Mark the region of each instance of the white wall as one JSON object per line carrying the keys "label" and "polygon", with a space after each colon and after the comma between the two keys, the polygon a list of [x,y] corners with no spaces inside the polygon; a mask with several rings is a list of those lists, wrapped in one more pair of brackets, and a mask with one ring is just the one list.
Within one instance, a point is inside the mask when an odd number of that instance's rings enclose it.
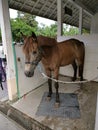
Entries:
{"label": "white wall", "polygon": [[[22,46],[16,45],[15,46],[16,54],[16,58],[20,58],[20,62],[18,61],[17,60],[18,72],[19,86],[20,96],[22,96],[28,92],[36,88],[45,82],[46,82],[46,78],[45,80],[39,71],[38,68],[36,69],[33,77],[29,78],[25,76],[24,71],[24,64],[25,66],[24,60],[24,56],[22,50]],[[41,68],[43,69],[42,66]]]}
{"label": "white wall", "polygon": [[[58,37],[58,41],[62,41],[72,38],[80,39],[79,40],[84,42],[85,46],[85,57],[84,72],[84,78],[90,80],[96,77],[97,75],[98,77],[98,68],[97,70],[98,64],[98,34],[94,34],[90,35],[85,35],[69,36],[62,36]],[[65,67],[61,67],[60,72],[60,74],[71,76],[73,76],[73,70],[71,65]],[[98,79],[94,80],[97,81],[98,81]]]}

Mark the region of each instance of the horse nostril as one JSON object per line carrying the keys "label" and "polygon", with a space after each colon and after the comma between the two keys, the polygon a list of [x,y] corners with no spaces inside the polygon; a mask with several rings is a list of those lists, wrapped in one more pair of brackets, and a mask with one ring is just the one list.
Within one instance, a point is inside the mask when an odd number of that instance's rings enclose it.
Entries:
{"label": "horse nostril", "polygon": [[35,51],[33,51],[34,56],[37,52]]}
{"label": "horse nostril", "polygon": [[25,71],[25,74],[28,78],[30,74],[28,71]]}
{"label": "horse nostril", "polygon": [[34,74],[34,72],[31,73],[30,71],[26,71],[24,72],[27,77],[32,77]]}

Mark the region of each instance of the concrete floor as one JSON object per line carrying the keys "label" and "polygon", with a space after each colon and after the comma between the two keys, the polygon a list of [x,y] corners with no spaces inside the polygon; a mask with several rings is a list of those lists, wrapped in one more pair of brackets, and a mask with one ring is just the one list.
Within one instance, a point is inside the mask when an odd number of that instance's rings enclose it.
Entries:
{"label": "concrete floor", "polygon": [[[18,124],[6,116],[2,113],[0,113],[0,130],[26,130],[23,128]],[[3,101],[8,100],[8,93],[7,86],[6,82],[4,82],[2,83],[4,90],[1,89],[1,86],[0,89],[0,101]]]}
{"label": "concrete floor", "polygon": [[[59,92],[68,93],[76,93],[78,96],[79,105],[81,114],[81,117],[77,119],[61,118],[46,116],[37,116],[36,113],[37,109],[39,105],[44,92],[47,92],[48,90],[48,84],[46,83],[41,86],[38,88],[34,90],[13,104],[14,107],[25,113],[29,116],[44,124],[48,126],[54,130],[94,130],[95,121],[96,105],[97,89],[98,83],[94,82],[89,82],[91,83],[86,83],[82,85],[78,84],[60,84]],[[60,79],[63,80],[71,81],[70,80],[70,78],[62,77],[61,75]],[[55,90],[53,86],[53,90],[55,93]]]}
{"label": "concrete floor", "polygon": [[0,130],[26,130],[23,128],[15,122],[11,120],[5,116],[1,113],[0,114]]}

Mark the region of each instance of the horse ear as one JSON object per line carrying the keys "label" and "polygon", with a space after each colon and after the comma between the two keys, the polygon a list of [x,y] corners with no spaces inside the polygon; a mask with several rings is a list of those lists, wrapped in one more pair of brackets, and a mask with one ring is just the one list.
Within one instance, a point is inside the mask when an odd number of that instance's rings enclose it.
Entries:
{"label": "horse ear", "polygon": [[20,33],[23,38],[25,38],[26,37],[21,31]]}
{"label": "horse ear", "polygon": [[36,35],[33,31],[32,33],[32,37],[35,39],[37,39]]}

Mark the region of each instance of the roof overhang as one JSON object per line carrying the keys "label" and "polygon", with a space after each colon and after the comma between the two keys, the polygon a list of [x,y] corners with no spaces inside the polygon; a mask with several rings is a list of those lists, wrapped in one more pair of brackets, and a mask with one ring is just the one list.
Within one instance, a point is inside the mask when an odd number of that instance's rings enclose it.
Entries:
{"label": "roof overhang", "polygon": [[[90,30],[88,29],[90,29],[91,19],[94,14],[98,11],[98,0],[62,0],[63,2],[63,23],[69,24],[75,26],[79,27],[79,8],[83,8],[83,28]],[[9,0],[9,6],[10,8],[25,12],[29,13],[33,15],[39,16],[53,20],[57,21],[57,0]],[[66,6],[72,10],[72,16],[71,16],[67,14],[65,14],[64,10],[65,6]]]}

